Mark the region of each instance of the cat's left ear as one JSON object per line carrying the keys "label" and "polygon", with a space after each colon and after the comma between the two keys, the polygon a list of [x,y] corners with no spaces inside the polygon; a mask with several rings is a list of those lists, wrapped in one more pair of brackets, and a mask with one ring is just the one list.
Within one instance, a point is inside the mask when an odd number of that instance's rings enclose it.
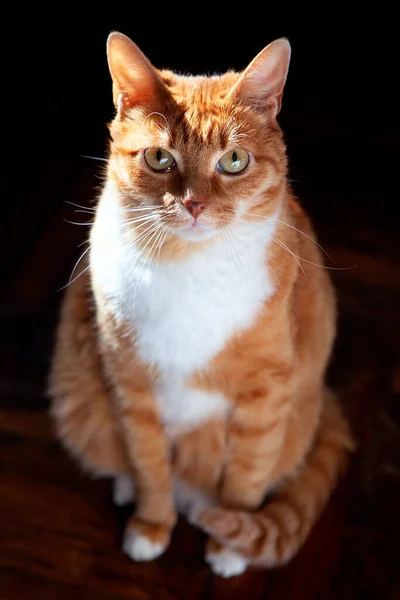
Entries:
{"label": "cat's left ear", "polygon": [[240,76],[231,93],[236,95],[246,102],[269,108],[275,117],[280,110],[281,106],[283,91],[289,67],[291,52],[291,46],[286,38],[280,38],[271,43],[258,54]]}

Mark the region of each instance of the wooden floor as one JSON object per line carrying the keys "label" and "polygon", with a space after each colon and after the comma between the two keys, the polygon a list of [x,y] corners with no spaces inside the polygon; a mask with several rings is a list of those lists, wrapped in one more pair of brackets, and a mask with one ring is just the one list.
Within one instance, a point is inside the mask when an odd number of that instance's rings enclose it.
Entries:
{"label": "wooden floor", "polygon": [[[42,158],[31,153],[22,177],[18,166],[23,158],[20,149],[16,163],[12,159],[1,183],[7,194],[7,214],[3,214],[0,233],[2,263],[0,369],[0,599],[170,600],[239,599],[300,600],[399,599],[400,545],[400,240],[398,234],[398,209],[391,213],[384,204],[389,192],[369,185],[329,180],[326,166],[327,155],[320,157],[316,140],[332,135],[318,124],[307,132],[310,147],[295,145],[305,132],[291,128],[291,150],[295,188],[312,214],[324,246],[338,264],[349,269],[332,271],[340,302],[339,332],[329,378],[338,391],[354,428],[359,448],[352,465],[302,551],[287,567],[273,571],[252,571],[227,581],[212,575],[203,560],[204,536],[183,522],[179,523],[170,548],[162,558],[151,564],[134,564],[120,550],[121,534],[126,512],[112,507],[109,481],[93,481],[82,474],[55,439],[49,418],[45,384],[62,286],[66,283],[75,261],[86,246],[77,246],[87,239],[87,227],[72,225],[65,220],[84,222],[89,216],[78,212],[65,200],[86,206],[94,199],[99,181],[99,163],[80,157],[76,148]],[[88,153],[103,152],[100,146],[82,148]],[[379,162],[379,140],[373,148]],[[333,139],[332,155],[341,142]],[[299,149],[310,157],[307,163]],[[383,150],[391,142],[383,139]]]}

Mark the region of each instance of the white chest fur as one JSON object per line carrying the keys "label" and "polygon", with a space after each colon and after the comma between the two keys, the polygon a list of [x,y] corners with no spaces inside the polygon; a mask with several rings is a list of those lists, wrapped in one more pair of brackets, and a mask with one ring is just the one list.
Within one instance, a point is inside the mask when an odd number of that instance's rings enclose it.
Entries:
{"label": "white chest fur", "polygon": [[[144,363],[156,365],[161,376],[155,392],[165,422],[171,423],[181,420],[188,426],[205,419],[212,413],[212,406],[218,412],[223,411],[224,399],[218,394],[208,397],[197,390],[189,390],[185,385],[188,376],[195,371],[206,367],[238,330],[250,327],[263,304],[273,293],[273,286],[266,263],[266,253],[275,225],[275,220],[239,225],[234,232],[234,246],[223,237],[210,240],[204,248],[177,262],[149,262],[139,256],[139,250],[125,243],[121,230],[121,214],[115,201],[104,197],[99,208],[92,236],[91,269],[96,283],[112,301],[116,317],[129,324],[135,332],[136,349]],[[96,232],[102,232],[102,240]],[[106,225],[99,226],[102,219]]]}

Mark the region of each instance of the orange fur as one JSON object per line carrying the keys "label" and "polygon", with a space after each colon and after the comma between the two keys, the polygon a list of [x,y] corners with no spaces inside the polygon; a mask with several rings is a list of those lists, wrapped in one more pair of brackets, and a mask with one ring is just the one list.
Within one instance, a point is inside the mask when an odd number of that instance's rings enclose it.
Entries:
{"label": "orange fur", "polygon": [[[314,446],[305,463],[294,476],[283,483],[269,502],[258,510],[251,513],[220,508],[208,508],[200,517],[200,524],[217,538],[221,545],[227,545],[246,556],[252,564],[272,567],[284,564],[289,561],[301,546],[321,512],[336,484],[338,476],[346,467],[348,455],[354,447],[348,425],[340,411],[336,401],[331,394],[327,393]],[[212,553],[220,550],[222,546],[218,546],[213,542]]]}
{"label": "orange fur", "polygon": [[[258,89],[252,64],[244,74],[228,73],[220,77],[182,78],[168,71],[157,72],[127,38],[113,36],[110,42],[110,64],[118,113],[110,128],[112,139],[106,179],[117,188],[122,209],[139,208],[144,197],[155,206],[161,223],[173,227],[161,240],[156,259],[152,247],[146,249],[146,222],[140,222],[126,231],[130,241],[159,263],[184,260],[208,245],[209,241],[187,241],[175,233],[189,218],[181,206],[185,197],[204,203],[207,223],[217,230],[231,225],[240,200],[252,198],[243,220],[257,222],[273,216],[279,205],[281,214],[264,264],[276,278],[276,289],[257,315],[251,327],[236,332],[205,369],[192,373],[186,384],[203,391],[220,393],[231,405],[229,420],[213,418],[169,441],[165,433],[152,389],[159,376],[157,366],[144,363],[139,358],[135,329],[118,319],[91,265],[67,290],[62,310],[49,387],[53,400],[53,414],[60,436],[70,451],[91,471],[108,474],[132,474],[137,488],[136,511],[127,527],[166,547],[176,518],[172,490],[172,473],[218,500],[221,506],[203,511],[197,522],[213,536],[212,551],[218,551],[218,542],[239,551],[252,563],[273,566],[287,560],[298,550],[329,497],[352,441],[347,424],[325,386],[324,376],[335,335],[335,296],[308,218],[292,194],[286,181],[287,164],[284,143],[275,116],[280,106],[285,73],[274,66],[266,98],[254,97]],[[256,159],[257,167],[230,179],[210,170],[213,155],[229,147],[245,147]],[[169,174],[156,175],[143,166],[142,151],[148,147],[172,147],[183,164]],[[112,249],[107,232],[95,221],[91,242]],[[278,50],[268,49],[256,61],[257,68]],[[131,89],[129,76],[142,75]],[[265,495],[276,491],[272,499],[263,507]]]}

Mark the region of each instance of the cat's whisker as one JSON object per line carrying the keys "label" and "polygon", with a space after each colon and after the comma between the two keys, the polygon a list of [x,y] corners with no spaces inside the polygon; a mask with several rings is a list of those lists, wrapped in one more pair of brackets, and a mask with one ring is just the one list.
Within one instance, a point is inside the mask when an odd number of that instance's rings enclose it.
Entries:
{"label": "cat's whisker", "polygon": [[90,262],[75,278],[74,275],[80,263],[91,247],[90,243],[88,247],[89,248],[86,248],[77,261],[73,269],[69,279],[68,283],[62,287],[58,290],[59,292],[64,290],[65,289],[75,281],[89,268],[90,264]]}
{"label": "cat's whisker", "polygon": [[132,216],[129,214],[125,216],[127,217],[123,219],[122,222],[127,223],[132,223],[137,222],[141,220],[151,219],[155,219],[159,218],[160,214],[158,211],[153,211],[151,212],[147,212],[143,213],[141,212],[138,214],[133,214]]}
{"label": "cat's whisker", "polygon": [[298,256],[293,253],[285,244],[276,238],[272,236],[271,235],[271,239],[290,254],[291,254],[296,261],[310,287],[311,287],[310,281],[309,280],[302,265],[301,264]]}
{"label": "cat's whisker", "polygon": [[171,131],[170,126],[167,119],[164,114],[161,113],[156,111],[154,111],[152,112],[146,116],[142,123],[143,124],[152,116],[157,115],[155,116],[159,116],[163,118],[166,124],[166,128],[168,133],[170,137],[170,139],[172,139],[172,135]]}
{"label": "cat's whisker", "polygon": [[[140,249],[141,251],[138,258],[144,256],[144,253],[147,247],[153,238],[154,234],[158,232],[161,227],[159,223],[158,222],[155,226],[154,230],[151,232],[151,236],[150,239],[148,239],[144,246],[143,245]],[[148,262],[149,261],[149,257],[145,260]],[[137,241],[135,238],[135,242],[137,242]]]}
{"label": "cat's whisker", "polygon": [[74,222],[69,220],[65,218],[63,218],[64,221],[68,223],[73,225],[84,226],[88,226],[93,225],[93,221],[87,222]]}
{"label": "cat's whisker", "polygon": [[158,215],[158,213],[141,213],[135,215],[129,216],[131,215],[126,215],[126,217],[123,222],[134,222],[138,220],[152,218],[156,218]]}
{"label": "cat's whisker", "polygon": [[327,269],[327,270],[342,271],[350,270],[358,267],[356,266],[358,265],[354,265],[347,267],[332,267],[315,263],[298,255],[294,254],[292,254],[304,262],[320,268]]}
{"label": "cat's whisker", "polygon": [[124,212],[134,212],[145,211],[154,210],[155,212],[159,209],[157,207],[153,206],[137,206],[139,207],[123,208]]}
{"label": "cat's whisker", "polygon": [[158,275],[158,269],[160,261],[160,255],[161,249],[163,246],[166,238],[168,234],[168,228],[166,227],[164,227],[164,234],[158,245],[158,249],[157,264],[156,274]]}
{"label": "cat's whisker", "polygon": [[[268,266],[272,273],[274,277],[277,282],[282,293],[283,293],[283,289],[280,281],[275,271],[269,262],[267,261],[268,262]],[[249,249],[250,248],[251,250],[251,248],[255,249],[255,247],[254,246],[249,244],[248,242],[246,243],[242,240],[240,240],[243,246],[244,246]],[[244,223],[246,222],[241,219],[239,220]]]}
{"label": "cat's whisker", "polygon": [[283,290],[281,283],[275,271],[269,262],[267,261],[269,269],[270,269],[272,273],[280,288],[282,294],[284,293]]}
{"label": "cat's whisker", "polygon": [[69,280],[69,284],[70,284],[76,270],[81,261],[90,249],[91,247],[90,243],[88,247],[85,251],[84,251],[76,263],[72,272]]}
{"label": "cat's whisker", "polygon": [[[318,241],[311,236],[307,234],[303,231],[288,223],[284,221],[279,219],[275,219],[278,223],[282,224],[294,230],[302,235],[311,241],[318,246],[323,253],[335,264],[337,268],[340,268],[338,264],[336,262],[322,246]],[[250,215],[259,216],[257,213],[249,213]],[[272,217],[267,217],[268,219],[272,219]],[[322,266],[324,265],[320,265],[318,266]]]}
{"label": "cat's whisker", "polygon": [[[148,269],[150,269],[152,259],[150,254],[153,246],[153,244],[150,249],[150,253],[146,253],[150,256],[145,256],[145,251],[147,247],[158,233],[160,228],[160,224],[157,224],[154,230],[151,231],[146,239],[147,240],[144,246],[140,248],[140,252],[137,257],[134,264],[136,264],[139,260],[144,258],[144,261]],[[136,306],[136,297],[137,289],[139,281],[139,278],[137,278],[135,285],[133,296],[133,306]]]}
{"label": "cat's whisker", "polygon": [[123,226],[125,230],[122,235],[124,237],[131,236],[133,232],[140,231],[141,228],[154,224],[158,221],[152,217],[147,219],[142,219],[134,222],[128,221],[123,222]]}
{"label": "cat's whisker", "polygon": [[232,121],[236,121],[236,119],[235,115],[231,115],[231,116],[228,120],[224,126],[222,130],[222,136],[224,136],[228,134],[229,127]]}
{"label": "cat's whisker", "polygon": [[73,202],[66,200],[64,202],[71,205],[83,210],[86,211],[94,213],[96,212],[96,208],[86,207]]}
{"label": "cat's whisker", "polygon": [[[124,296],[124,292],[126,284],[129,279],[132,272],[136,264],[140,259],[143,256],[144,248],[140,248],[140,252],[135,259],[129,266],[125,275],[121,289],[119,305],[119,309],[122,310],[122,300]],[[134,246],[141,242],[146,241],[160,225],[154,223],[149,227],[130,243]],[[135,285],[135,290],[138,282],[138,278]],[[134,300],[135,298],[135,291],[134,292]]]}
{"label": "cat's whisker", "polygon": [[[311,241],[318,246],[323,253],[337,266],[333,267],[312,262],[307,260],[300,256],[293,253],[293,255],[303,261],[313,265],[314,266],[330,270],[337,270],[339,271],[352,269],[357,267],[357,265],[346,267],[340,267],[336,262],[323,247],[322,245],[318,243],[315,239],[301,230],[286,222],[282,220],[259,213],[249,212],[242,216],[255,216],[262,217],[269,220],[274,220],[279,223],[284,225],[296,231]],[[235,213],[236,211],[228,208],[229,212]],[[242,217],[242,222],[247,222]]]}
{"label": "cat's whisker", "polygon": [[160,238],[160,237],[163,233],[163,227],[159,224],[156,230],[154,235],[152,237],[152,241],[151,246],[148,252],[148,267],[150,270],[154,257],[155,253],[157,249],[157,242]]}
{"label": "cat's whisker", "polygon": [[99,157],[92,156],[86,155],[80,155],[81,157],[93,160],[95,160],[103,162],[107,162],[107,159]]}
{"label": "cat's whisker", "polygon": [[255,139],[254,135],[251,134],[256,132],[253,130],[250,132],[235,132],[233,135],[233,140],[236,144],[240,146],[241,142],[247,138],[248,139],[254,140]]}
{"label": "cat's whisker", "polygon": [[57,291],[59,292],[64,290],[71,285],[82,275],[91,267],[90,262],[75,278],[70,281],[65,285],[58,290]]}
{"label": "cat's whisker", "polygon": [[139,259],[143,249],[142,245],[146,242],[149,236],[157,229],[157,225],[152,225],[132,239],[130,241],[129,246],[134,247],[140,250],[140,255],[136,256],[134,262],[131,264],[134,265]]}
{"label": "cat's whisker", "polygon": [[85,210],[79,209],[81,210],[76,210],[73,212],[78,213],[93,214],[94,216],[95,212],[96,211]]}
{"label": "cat's whisker", "polygon": [[[157,251],[159,248],[159,243],[161,239],[164,234],[164,226],[160,225],[158,233],[153,243],[150,251],[151,253],[151,257],[149,267],[150,268],[152,262],[155,258]],[[156,272],[158,275],[158,263],[156,260]]]}
{"label": "cat's whisker", "polygon": [[134,219],[141,219],[148,218],[150,217],[155,218],[159,216],[159,212],[151,212],[147,211],[149,212],[143,212],[124,214],[122,218],[126,221]]}
{"label": "cat's whisker", "polygon": [[122,235],[124,236],[128,235],[132,236],[132,233],[139,229],[139,234],[135,237],[133,237],[132,241],[134,245],[137,245],[140,241],[141,243],[143,236],[144,238],[147,233],[147,232],[154,228],[159,226],[158,223],[153,220],[152,220],[149,226],[146,222],[146,225],[148,225],[144,230],[144,231],[140,231],[140,230],[140,226],[132,227],[131,227],[129,231],[127,231]]}
{"label": "cat's whisker", "polygon": [[157,250],[157,243],[160,238],[163,235],[164,231],[163,226],[159,226],[155,233],[152,237],[152,241],[151,246],[148,253],[149,255],[148,265],[147,266],[150,271],[151,267],[155,254]]}
{"label": "cat's whisker", "polygon": [[128,219],[121,221],[122,225],[126,227],[128,226],[129,228],[129,233],[132,229],[136,229],[142,225],[153,222],[153,223],[157,221],[158,220],[155,216],[152,216],[148,217],[144,217],[140,218]]}

